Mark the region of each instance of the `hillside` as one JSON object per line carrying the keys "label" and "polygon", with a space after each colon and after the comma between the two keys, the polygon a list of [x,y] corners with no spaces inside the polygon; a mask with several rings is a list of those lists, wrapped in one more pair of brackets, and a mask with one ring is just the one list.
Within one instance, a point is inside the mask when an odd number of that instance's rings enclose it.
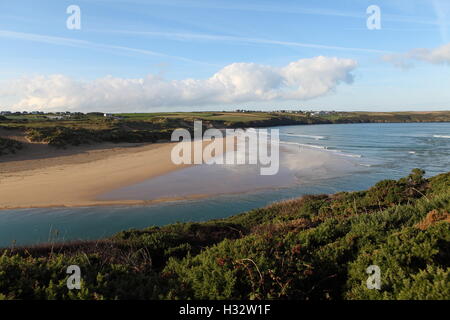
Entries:
{"label": "hillside", "polygon": [[[423,178],[424,171],[416,169],[408,176],[397,181],[386,180],[365,191],[327,195],[312,195],[275,204],[225,219],[200,223],[186,223],[122,232],[105,240],[59,244],[49,244],[25,248],[8,248],[0,252],[0,298],[7,299],[291,299],[314,300],[369,299],[450,299],[450,172],[428,179]],[[66,288],[66,267],[78,264],[82,271],[82,289],[70,291]],[[382,290],[368,290],[366,268],[371,265],[378,265],[381,270]]]}
{"label": "hillside", "polygon": [[[176,128],[185,128],[192,130],[194,120],[202,120],[205,128],[215,127],[220,129],[229,128],[268,127],[273,126],[294,125],[356,123],[417,122],[450,122],[450,111],[434,112],[396,112],[392,113],[360,112],[336,112],[323,114],[276,112],[208,112],[164,113],[131,113],[115,114],[105,118],[103,113],[73,114],[61,116],[51,115],[9,115],[0,117],[0,137],[7,138],[11,135],[22,135],[26,141],[33,143],[45,143],[57,147],[65,147],[69,145],[75,145],[104,142],[126,142],[133,143],[166,141],[170,140],[171,134]],[[0,144],[0,154],[11,152]],[[8,131],[14,132],[8,135]]]}

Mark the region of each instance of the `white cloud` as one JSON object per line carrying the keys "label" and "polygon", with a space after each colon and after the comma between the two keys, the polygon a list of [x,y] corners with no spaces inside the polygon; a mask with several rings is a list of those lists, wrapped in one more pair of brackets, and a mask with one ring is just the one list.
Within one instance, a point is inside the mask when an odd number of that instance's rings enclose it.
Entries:
{"label": "white cloud", "polygon": [[280,46],[291,47],[309,48],[331,50],[375,53],[388,53],[390,51],[364,48],[345,47],[329,45],[315,44],[291,41],[283,41],[259,38],[210,34],[191,33],[179,32],[136,31],[110,30],[95,30],[98,32],[108,33],[125,34],[160,38],[164,38],[177,41],[208,41],[212,42],[250,44],[256,44]]}
{"label": "white cloud", "polygon": [[450,43],[434,49],[418,48],[414,49],[406,53],[400,54],[391,54],[383,56],[382,59],[386,62],[392,63],[394,65],[401,68],[411,68],[413,65],[413,61],[421,61],[430,63],[435,64],[450,64]]}
{"label": "white cloud", "polygon": [[[156,4],[159,6],[169,6],[178,8],[190,8],[222,10],[248,11],[251,12],[265,12],[273,14],[281,14],[304,15],[332,17],[338,17],[347,19],[352,18],[363,21],[367,18],[364,10],[352,11],[336,10],[317,7],[303,7],[296,4],[289,4],[284,1],[282,6],[275,2],[273,4],[265,3],[262,1],[257,1],[250,3],[244,3],[244,1],[190,1],[184,0],[180,1],[176,0],[133,0],[133,2],[141,5]],[[404,23],[408,23],[434,25],[439,25],[439,22],[419,16],[414,16],[402,14],[386,14],[383,15],[383,20]],[[395,1],[387,1],[383,6],[395,6],[403,12],[408,11],[417,12],[417,3],[411,0]],[[131,0],[114,0],[120,2],[129,3]],[[439,1],[442,3],[448,0],[431,0],[434,1]],[[360,0],[355,2],[362,2]],[[112,0],[108,0],[110,3]]]}
{"label": "white cloud", "polygon": [[448,21],[450,17],[450,5],[447,0],[446,2],[439,0],[433,0],[432,3],[434,10],[436,14],[437,21],[436,21],[439,26],[441,37],[443,42],[447,42],[448,40],[448,25],[449,27]]}
{"label": "white cloud", "polygon": [[234,103],[269,101],[304,100],[311,99],[331,93],[340,83],[352,83],[353,77],[351,73],[357,66],[356,60],[323,57],[298,60],[280,68],[252,63],[233,63],[220,70],[208,79],[166,80],[159,76],[152,75],[139,79],[126,79],[109,76],[91,81],[78,81],[63,75],[38,76],[5,81],[0,88],[0,95],[12,97],[15,101],[14,109],[39,109],[44,110],[61,109],[91,111],[95,110],[114,111],[149,111],[153,108],[223,105]]}
{"label": "white cloud", "polygon": [[52,36],[29,33],[25,33],[6,30],[0,30],[0,38],[3,38],[20,40],[36,42],[54,45],[99,50],[105,50],[109,52],[120,54],[121,53],[128,53],[164,58],[168,58],[192,63],[209,65],[210,64],[182,57],[169,55],[163,53],[142,49],[115,45],[111,45],[99,43],[83,40]]}

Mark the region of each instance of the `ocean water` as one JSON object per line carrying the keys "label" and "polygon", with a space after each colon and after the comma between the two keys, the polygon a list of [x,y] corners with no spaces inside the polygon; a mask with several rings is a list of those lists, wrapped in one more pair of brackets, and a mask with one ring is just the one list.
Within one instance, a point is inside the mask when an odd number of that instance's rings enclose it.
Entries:
{"label": "ocean water", "polygon": [[[0,246],[23,245],[51,242],[103,238],[122,230],[189,221],[202,221],[221,218],[267,205],[273,202],[309,194],[330,193],[365,189],[382,179],[397,179],[406,175],[414,168],[423,168],[429,176],[450,171],[450,123],[409,123],[405,124],[349,124],[276,127],[280,130],[281,165],[280,173],[274,177],[262,178],[254,172],[255,168],[240,168],[234,171],[227,168],[207,167],[203,168],[195,167],[182,170],[107,194],[103,198],[152,199],[163,197],[180,197],[199,194],[208,195],[207,198],[177,201],[145,206],[132,206],[6,210],[0,211]],[[305,162],[315,163],[320,159],[322,166],[305,168]]]}

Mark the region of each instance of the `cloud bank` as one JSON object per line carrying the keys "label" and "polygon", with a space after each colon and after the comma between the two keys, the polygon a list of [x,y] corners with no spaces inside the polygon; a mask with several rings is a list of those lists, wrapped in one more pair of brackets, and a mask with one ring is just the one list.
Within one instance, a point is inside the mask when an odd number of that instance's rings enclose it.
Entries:
{"label": "cloud bank", "polygon": [[391,54],[383,56],[382,59],[386,62],[392,63],[394,66],[399,67],[403,69],[407,69],[414,66],[413,61],[420,61],[438,65],[443,65],[447,64],[450,65],[450,43],[434,49],[428,49],[422,48],[414,49],[406,53],[400,54]]}
{"label": "cloud bank", "polygon": [[126,79],[109,76],[91,81],[81,81],[62,75],[37,76],[6,81],[0,88],[0,95],[11,97],[14,101],[13,110],[74,110],[85,111],[102,110],[110,112],[121,111],[150,111],[155,108],[166,107],[183,107],[224,105],[248,102],[306,100],[329,94],[341,83],[353,83],[352,71],[357,67],[356,60],[333,58],[320,56],[314,58],[297,60],[283,67],[275,67],[251,63],[233,63],[223,68],[207,79],[166,80],[158,75],[151,75],[138,79]]}

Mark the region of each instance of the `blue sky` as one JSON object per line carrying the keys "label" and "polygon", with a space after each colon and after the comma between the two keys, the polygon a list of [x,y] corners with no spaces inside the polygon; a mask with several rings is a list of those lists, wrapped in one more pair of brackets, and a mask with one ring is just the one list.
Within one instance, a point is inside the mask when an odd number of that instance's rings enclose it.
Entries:
{"label": "blue sky", "polygon": [[[450,110],[450,46],[450,0],[359,0],[259,1],[137,0],[60,0],[48,1],[3,0],[0,4],[0,109],[88,110],[119,111],[232,110],[239,107],[258,109],[304,108],[313,109],[393,111],[400,110]],[[77,4],[81,10],[81,30],[66,29],[66,7]],[[366,8],[375,4],[381,8],[381,30],[368,30]]]}

